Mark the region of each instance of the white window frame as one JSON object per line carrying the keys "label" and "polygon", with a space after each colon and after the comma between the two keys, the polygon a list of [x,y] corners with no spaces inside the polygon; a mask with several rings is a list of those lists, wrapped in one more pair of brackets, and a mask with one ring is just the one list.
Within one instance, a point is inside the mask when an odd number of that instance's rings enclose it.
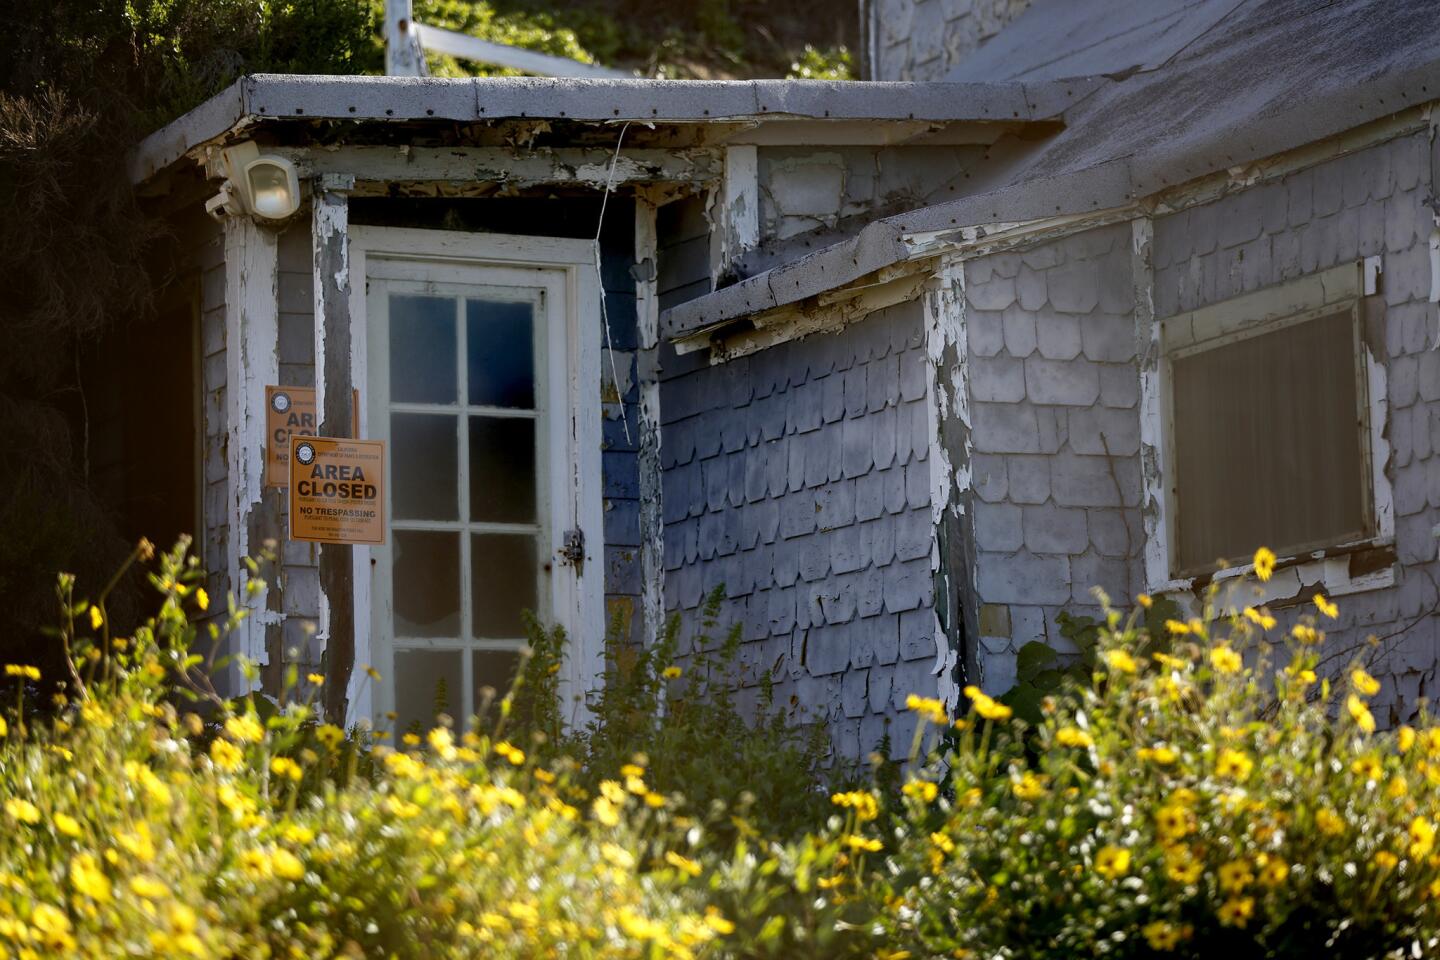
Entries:
{"label": "white window frame", "polygon": [[[1191,311],[1153,320],[1148,339],[1154,351],[1154,364],[1141,372],[1141,405],[1144,433],[1160,440],[1141,452],[1144,503],[1159,513],[1145,544],[1144,564],[1147,590],[1152,593],[1192,591],[1198,578],[1176,574],[1175,531],[1178,510],[1173,483],[1167,482],[1175,461],[1175,433],[1171,402],[1172,359],[1348,309],[1356,310],[1357,398],[1366,441],[1361,450],[1369,496],[1371,535],[1354,541],[1324,545],[1280,559],[1279,568],[1263,589],[1262,601],[1290,599],[1313,587],[1322,585],[1329,595],[1343,595],[1391,586],[1395,583],[1394,564],[1357,576],[1350,575],[1348,557],[1359,550],[1394,545],[1393,493],[1385,469],[1389,459],[1389,444],[1385,437],[1388,415],[1386,368],[1371,351],[1365,337],[1365,297],[1377,293],[1378,258],[1349,263]],[[1252,570],[1249,562],[1213,574],[1215,580],[1229,579]]]}
{"label": "white window frame", "polygon": [[[568,645],[560,676],[560,694],[571,724],[588,720],[587,693],[597,688],[603,675],[604,599],[600,368],[600,285],[591,241],[408,228],[354,226],[350,228],[350,268],[358,281],[351,284],[350,305],[362,436],[371,436],[370,357],[388,363],[383,345],[371,350],[366,281],[375,269],[394,277],[397,264],[418,263],[430,268],[455,267],[457,277],[493,277],[547,290],[547,299],[557,301],[561,322],[549,325],[545,385],[548,425],[545,450],[537,450],[537,465],[546,464],[549,496],[536,507],[545,513],[551,552],[550,625],[564,628]],[[356,669],[387,659],[388,641],[379,631],[391,615],[378,606],[389,593],[377,581],[390,569],[374,552],[393,549],[386,547],[355,547]],[[353,711],[385,728],[384,714],[392,708],[391,681],[382,674],[382,681],[361,686]],[[565,535],[574,528],[584,534],[584,560],[579,566],[564,559]]]}

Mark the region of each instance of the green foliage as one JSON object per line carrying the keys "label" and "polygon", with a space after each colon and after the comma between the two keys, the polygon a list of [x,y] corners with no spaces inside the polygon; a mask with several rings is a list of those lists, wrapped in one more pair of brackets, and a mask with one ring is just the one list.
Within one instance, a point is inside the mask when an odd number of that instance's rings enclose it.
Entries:
{"label": "green foliage", "polygon": [[[1020,718],[1033,725],[1041,722],[1043,700],[1058,693],[1068,683],[1071,687],[1084,685],[1094,673],[1099,642],[1107,624],[1089,615],[1077,615],[1063,610],[1056,617],[1061,636],[1076,648],[1077,654],[1063,661],[1054,648],[1042,641],[1029,641],[1017,651],[1016,684],[1000,698],[1001,702],[1011,707]],[[1166,621],[1180,617],[1180,609],[1172,599],[1162,598],[1141,609],[1146,637],[1152,638],[1150,651],[1169,652],[1168,636],[1164,627]]]}
{"label": "green foliage", "polygon": [[821,80],[855,80],[853,59],[848,48],[842,45],[821,50],[807,43],[800,55],[790,66],[787,77],[794,79]]}
{"label": "green foliage", "polygon": [[972,689],[975,711],[957,743],[922,762],[893,823],[894,851],[871,894],[895,944],[922,956],[1017,957],[1308,957],[1323,943],[1329,957],[1427,956],[1440,947],[1440,861],[1435,848],[1436,812],[1440,804],[1440,727],[1378,735],[1368,702],[1381,685],[1356,665],[1335,689],[1320,679],[1322,623],[1309,616],[1287,638],[1265,610],[1246,607],[1246,583],[1224,596],[1212,588],[1201,617],[1155,625],[1111,611],[1094,629],[1094,674],[1081,685],[1067,677],[1032,726]]}
{"label": "green foliage", "polygon": [[[486,40],[589,63],[595,62],[595,57],[581,45],[574,30],[559,24],[552,9],[501,13],[485,0],[420,0],[413,6],[414,16],[419,22],[464,33]],[[429,70],[433,76],[521,76],[520,71],[472,62],[461,62],[454,58],[427,52]],[[383,0],[369,0],[377,15],[383,14]]]}
{"label": "green foliage", "polygon": [[[845,782],[854,775],[841,765],[825,769],[830,738],[821,724],[797,729],[774,703],[774,692],[768,671],[752,677],[738,664],[740,637],[738,626],[719,639],[712,636],[723,592],[718,588],[706,601],[700,634],[691,640],[688,656],[678,656],[680,621],[673,617],[660,641],[650,649],[632,644],[614,624],[607,637],[605,678],[591,705],[591,720],[569,734],[560,728],[558,714],[538,717],[551,751],[578,759],[580,781],[593,789],[598,780],[635,761],[647,768],[649,781],[660,793],[685,796],[686,807],[726,835],[754,830],[767,837],[798,837],[829,812],[823,785]],[[556,676],[564,638],[543,634],[531,637],[534,654],[527,664],[520,689]],[[553,687],[528,702],[558,702]],[[753,695],[753,704],[741,703],[746,690]]]}

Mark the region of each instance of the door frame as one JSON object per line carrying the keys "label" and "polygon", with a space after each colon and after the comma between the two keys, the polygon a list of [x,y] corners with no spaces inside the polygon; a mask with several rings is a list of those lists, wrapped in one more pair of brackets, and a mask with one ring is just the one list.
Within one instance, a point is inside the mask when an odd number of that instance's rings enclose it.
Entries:
{"label": "door frame", "polygon": [[[558,282],[564,293],[564,363],[552,358],[548,369],[563,382],[552,383],[549,396],[564,399],[564,408],[549,411],[549,535],[552,554],[551,625],[564,628],[568,644],[560,674],[561,710],[568,723],[583,724],[589,717],[585,694],[597,687],[603,677],[604,601],[600,356],[601,344],[600,287],[593,241],[500,234],[355,225],[350,228],[350,313],[362,436],[370,436],[368,276],[371,261],[415,261],[467,267],[491,267],[536,271],[536,287]],[[383,548],[354,547],[356,667],[373,663],[377,627],[374,577],[380,574],[370,550],[394,548],[389,544]],[[353,716],[376,720],[383,699],[373,683],[362,684],[352,702]],[[578,528],[584,535],[583,562],[574,565],[560,554],[567,531]]]}

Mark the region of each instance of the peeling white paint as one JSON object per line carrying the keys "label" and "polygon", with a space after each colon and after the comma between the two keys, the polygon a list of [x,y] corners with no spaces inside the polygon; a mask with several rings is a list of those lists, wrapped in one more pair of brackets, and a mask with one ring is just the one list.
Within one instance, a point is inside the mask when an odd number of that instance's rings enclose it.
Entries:
{"label": "peeling white paint", "polygon": [[658,642],[664,630],[664,537],[660,451],[663,438],[660,415],[660,388],[657,365],[659,338],[658,248],[655,204],[643,197],[637,199],[635,210],[635,259],[638,269],[635,286],[636,297],[640,392],[638,465],[640,490],[641,591],[643,641],[651,648]]}
{"label": "peeling white paint", "polygon": [[[230,650],[258,663],[265,659],[265,625],[271,621],[267,609],[268,586],[251,596],[246,586],[250,578],[244,560],[257,545],[249,543],[250,514],[263,498],[265,385],[278,382],[278,247],[276,235],[257,226],[247,217],[229,217],[224,224],[226,298],[227,438],[227,498],[228,510],[227,565],[231,589],[247,615],[233,635]],[[244,678],[236,667],[227,678],[234,693],[243,692]]]}
{"label": "peeling white paint", "polygon": [[1171,585],[1169,573],[1170,558],[1164,471],[1164,373],[1161,361],[1161,329],[1154,316],[1153,221],[1148,216],[1131,220],[1131,273],[1134,319],[1140,382],[1140,421],[1142,484],[1141,512],[1145,538],[1143,553],[1146,589],[1154,594]]}
{"label": "peeling white paint", "polygon": [[[945,596],[935,598],[936,660],[931,672],[937,676],[937,695],[952,714],[959,706],[960,690],[954,679],[960,656],[959,644],[942,628],[940,604],[948,604],[953,593],[948,580],[956,571],[944,571],[940,551],[940,531],[948,513],[959,516],[964,510],[960,494],[971,486],[970,425],[967,370],[968,342],[964,314],[964,263],[956,258],[941,262],[937,275],[928,282],[922,299],[927,363],[927,425],[931,518],[932,522],[931,571],[944,586]],[[953,465],[943,439],[943,426],[954,419],[962,425],[965,445],[960,466]],[[951,633],[962,616],[961,610],[950,610]],[[966,571],[973,581],[973,571]]]}

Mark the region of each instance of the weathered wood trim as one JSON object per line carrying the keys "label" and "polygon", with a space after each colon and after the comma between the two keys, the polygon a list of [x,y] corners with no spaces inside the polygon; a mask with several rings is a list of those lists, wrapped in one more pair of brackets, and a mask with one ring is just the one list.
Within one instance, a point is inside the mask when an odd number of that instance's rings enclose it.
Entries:
{"label": "weathered wood trim", "polygon": [[[336,149],[285,147],[270,148],[266,151],[293,160],[302,176],[314,177],[335,174],[355,177],[352,196],[388,195],[393,183],[505,184],[507,189],[542,184],[571,184],[601,189],[606,184],[614,151],[603,147],[589,148],[418,147],[402,146],[344,146]],[[723,171],[719,149],[668,150],[664,149],[626,149],[616,160],[611,186],[629,182],[658,182],[700,184],[716,180]]]}
{"label": "weathered wood trim", "polygon": [[712,194],[711,217],[711,279],[714,286],[730,269],[732,264],[746,251],[758,245],[760,237],[758,151],[754,145],[727,146],[724,152],[723,175],[719,189]]}
{"label": "weathered wood trim", "polygon": [[[351,322],[348,223],[348,199],[343,190],[349,184],[321,179],[314,184],[312,211],[315,337],[315,384],[320,436],[350,437],[353,421],[354,360]],[[354,550],[350,545],[322,544],[319,553],[321,600],[319,636],[323,643],[326,680],[324,703],[326,717],[343,724],[348,716],[355,651],[355,601]]]}
{"label": "weathered wood trim", "polygon": [[657,206],[646,198],[637,197],[635,205],[635,239],[637,327],[640,352],[637,358],[640,399],[638,430],[639,515],[642,582],[641,587],[642,635],[647,646],[653,646],[663,634],[665,615],[663,594],[664,580],[664,533],[662,499],[660,392],[658,361],[659,326]]}
{"label": "weathered wood trim", "polygon": [[[230,652],[259,665],[266,661],[268,629],[280,629],[279,591],[268,586],[251,595],[249,569],[245,563],[269,532],[263,485],[264,387],[278,378],[278,245],[276,235],[255,225],[249,218],[228,218],[224,227],[227,405],[226,428],[228,526],[226,564],[230,590],[247,614],[230,640]],[[231,693],[244,692],[247,683],[237,662],[227,673]],[[262,569],[258,580],[270,573]]]}
{"label": "weathered wood trim", "polygon": [[953,715],[960,710],[960,691],[968,683],[982,679],[973,638],[979,636],[978,615],[974,589],[976,565],[974,533],[968,369],[968,339],[965,318],[964,263],[956,259],[946,261],[928,284],[923,299],[927,362],[927,412],[929,444],[930,500],[934,534],[931,553],[937,645],[936,663],[937,695]]}

